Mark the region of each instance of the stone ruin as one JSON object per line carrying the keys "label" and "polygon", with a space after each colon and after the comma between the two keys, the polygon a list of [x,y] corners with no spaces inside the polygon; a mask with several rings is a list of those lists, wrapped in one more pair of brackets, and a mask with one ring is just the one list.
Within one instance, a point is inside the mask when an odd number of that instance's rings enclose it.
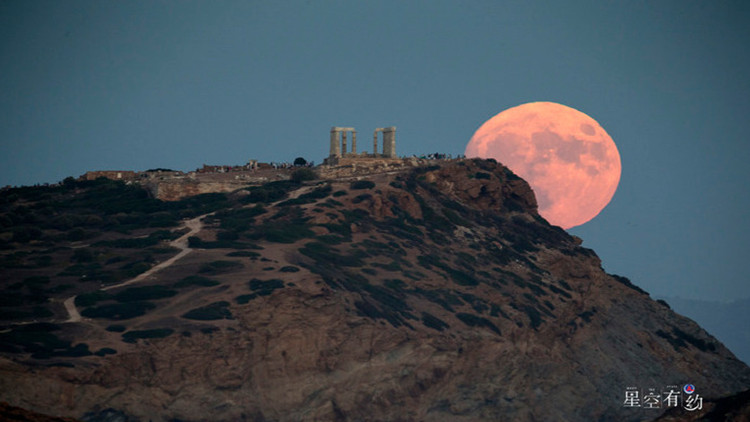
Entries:
{"label": "stone ruin", "polygon": [[[325,164],[335,165],[343,158],[384,158],[389,159],[398,158],[396,154],[395,139],[395,135],[396,127],[376,128],[373,135],[373,154],[361,153],[357,154],[357,131],[352,127],[337,127],[333,126],[330,132],[330,152]],[[379,133],[382,133],[382,153],[378,153],[378,143]],[[348,144],[348,135],[351,134],[351,151],[349,151]]]}

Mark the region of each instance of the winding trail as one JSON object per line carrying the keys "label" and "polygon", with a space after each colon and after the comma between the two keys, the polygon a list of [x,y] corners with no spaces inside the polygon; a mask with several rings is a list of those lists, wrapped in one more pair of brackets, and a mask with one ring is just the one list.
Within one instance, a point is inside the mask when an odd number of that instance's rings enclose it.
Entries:
{"label": "winding trail", "polygon": [[[99,290],[105,291],[114,289],[140,282],[159,271],[170,266],[191,252],[193,251],[188,245],[188,238],[198,233],[203,227],[201,219],[214,213],[208,213],[185,221],[184,226],[190,229],[188,233],[170,242],[170,246],[177,248],[181,250],[178,254],[154,266],[148,270],[131,279],[121,283],[104,287]],[[75,305],[75,300],[77,296],[72,296],[64,301],[64,306],[69,316],[65,322],[70,323],[80,322],[82,318]]]}

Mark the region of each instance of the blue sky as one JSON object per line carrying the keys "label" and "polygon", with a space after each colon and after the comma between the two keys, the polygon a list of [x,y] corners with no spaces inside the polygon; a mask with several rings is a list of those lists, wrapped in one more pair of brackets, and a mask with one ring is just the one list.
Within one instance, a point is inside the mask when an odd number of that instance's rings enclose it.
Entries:
{"label": "blue sky", "polygon": [[145,169],[161,167],[190,171],[204,164],[241,164],[252,158],[264,161],[290,161],[299,155],[319,163],[328,153],[328,130],[335,125],[356,127],[365,141],[375,127],[396,125],[398,154],[461,153],[475,130],[490,117],[507,108],[531,101],[553,101],[573,107],[595,118],[616,141],[624,164],[621,182],[612,202],[594,221],[570,230],[598,253],[606,270],[626,276],[655,296],[727,300],[750,297],[745,255],[750,249],[750,226],[747,221],[750,150],[745,122],[750,114],[750,49],[750,3],[737,1],[567,1],[563,2],[443,1],[119,1],[0,1],[0,185],[24,185],[57,181],[95,169]]}

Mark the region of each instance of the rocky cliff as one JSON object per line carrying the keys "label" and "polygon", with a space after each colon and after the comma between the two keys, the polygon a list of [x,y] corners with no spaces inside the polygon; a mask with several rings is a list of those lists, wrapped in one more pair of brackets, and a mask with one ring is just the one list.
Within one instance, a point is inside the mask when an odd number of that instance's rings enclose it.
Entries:
{"label": "rocky cliff", "polygon": [[97,354],[34,354],[33,348],[5,347],[0,367],[0,400],[46,413],[76,417],[112,408],[137,420],[254,420],[544,421],[640,420],[658,417],[661,411],[623,407],[626,388],[694,384],[704,397],[721,397],[750,387],[750,369],[695,323],[655,301],[625,278],[604,273],[598,256],[560,228],[551,226],[537,214],[535,198],[527,183],[494,161],[464,160],[374,176],[360,180],[329,179],[303,185],[282,181],[248,189],[232,196],[229,205],[204,219],[205,229],[190,241],[193,253],[139,285],[77,301],[84,319],[81,323],[14,326],[5,335],[55,336],[75,343],[84,342]]}

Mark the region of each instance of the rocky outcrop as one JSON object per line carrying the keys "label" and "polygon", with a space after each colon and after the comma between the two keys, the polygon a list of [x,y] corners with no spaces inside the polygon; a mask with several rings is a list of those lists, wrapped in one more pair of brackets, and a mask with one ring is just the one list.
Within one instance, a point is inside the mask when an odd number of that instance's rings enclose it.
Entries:
{"label": "rocky outcrop", "polygon": [[153,197],[166,201],[174,201],[189,197],[207,193],[228,193],[252,184],[246,181],[205,182],[184,178],[182,179],[173,179],[162,181],[147,182],[144,185],[151,193]]}
{"label": "rocky outcrop", "polygon": [[155,175],[151,177],[139,180],[140,184],[155,198],[165,201],[175,201],[197,195],[211,193],[227,193],[251,186],[257,186],[265,183],[282,180],[288,180],[292,169],[264,169],[255,171],[235,171],[224,173],[198,173],[192,172],[186,175],[182,174]]}

